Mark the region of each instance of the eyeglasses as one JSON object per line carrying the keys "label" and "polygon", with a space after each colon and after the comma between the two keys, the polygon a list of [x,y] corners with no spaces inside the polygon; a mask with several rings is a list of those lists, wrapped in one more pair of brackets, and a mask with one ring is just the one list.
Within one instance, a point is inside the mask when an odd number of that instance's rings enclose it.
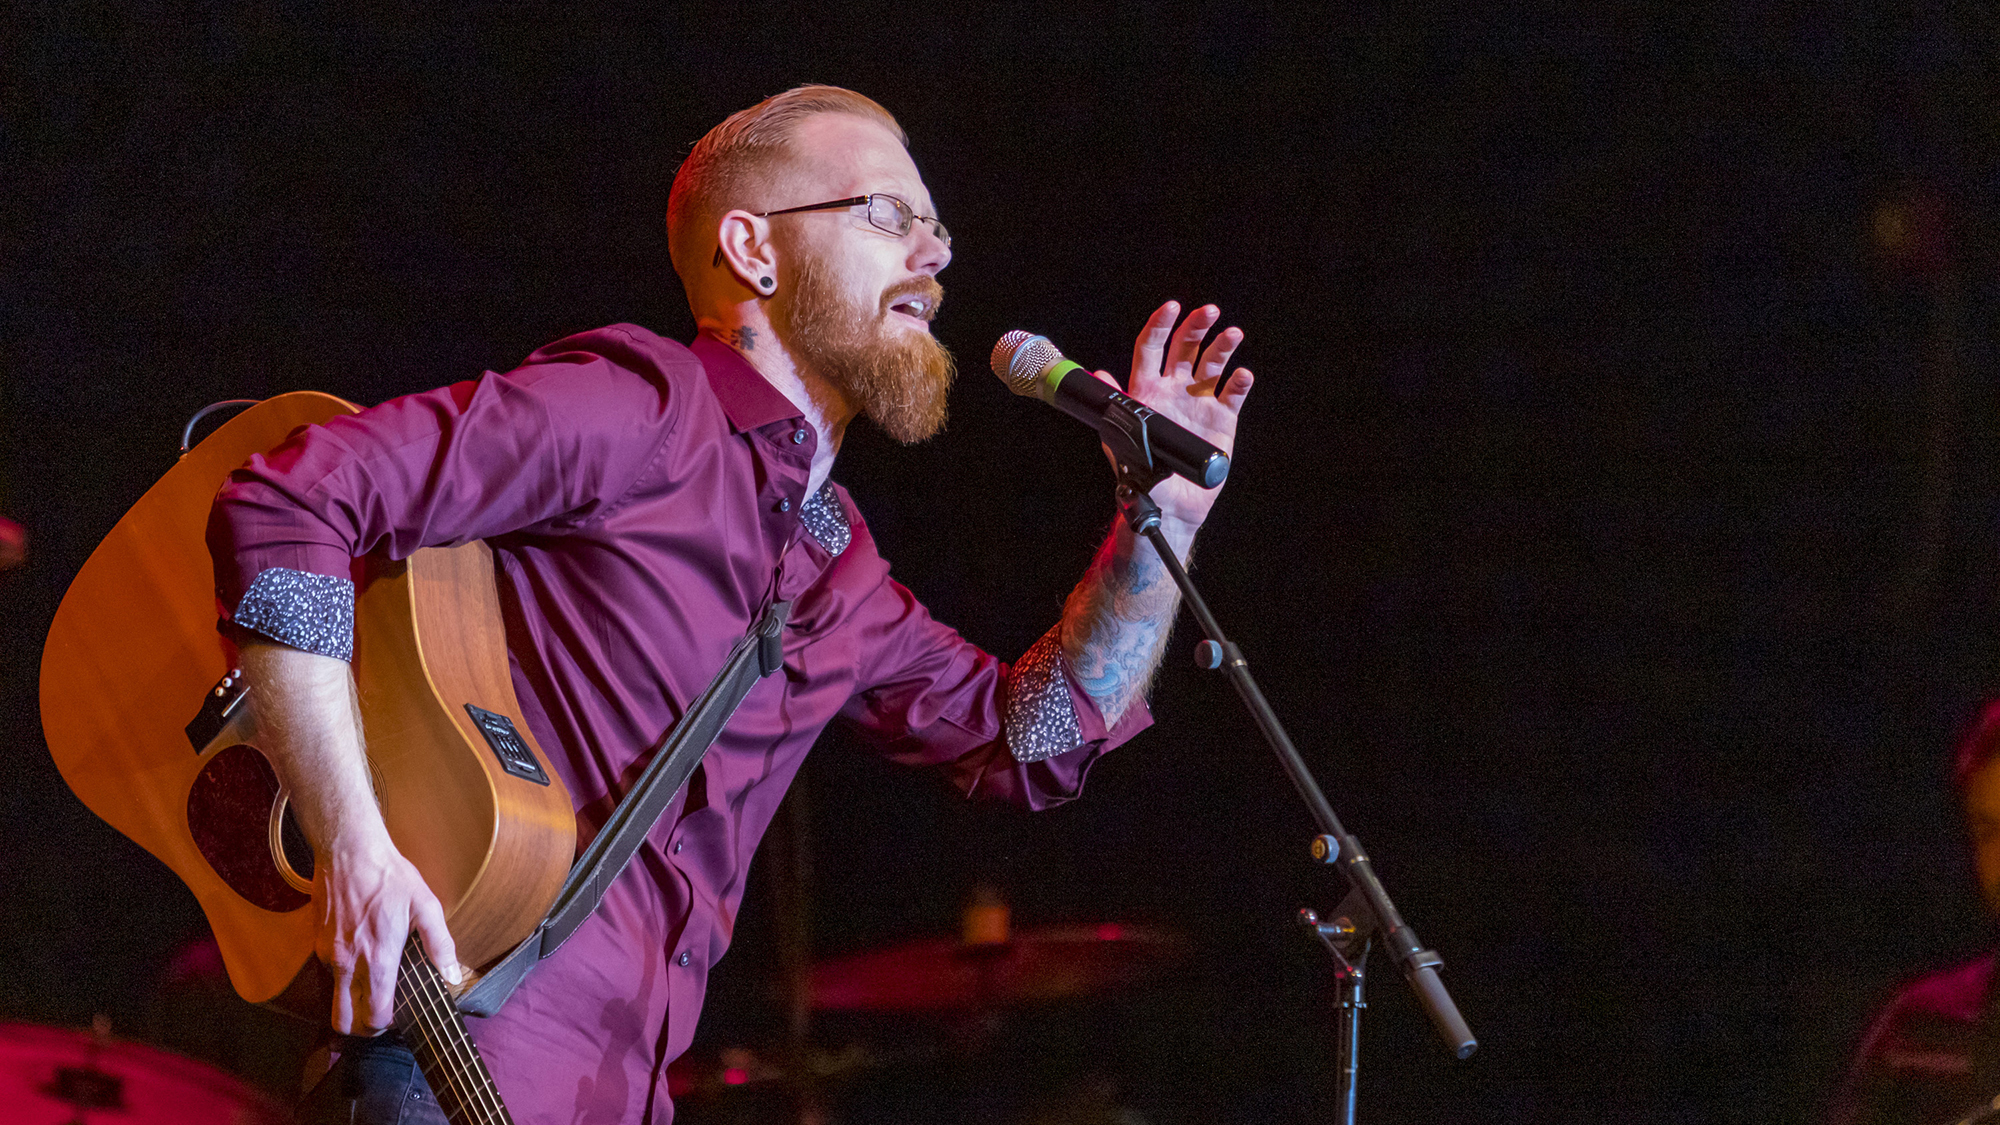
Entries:
{"label": "eyeglasses", "polygon": [[866,205],[868,221],[876,228],[899,237],[907,236],[917,221],[929,223],[936,238],[948,249],[951,245],[951,237],[942,222],[935,216],[918,216],[909,204],[892,195],[877,193],[761,213],[758,217],[843,208]]}

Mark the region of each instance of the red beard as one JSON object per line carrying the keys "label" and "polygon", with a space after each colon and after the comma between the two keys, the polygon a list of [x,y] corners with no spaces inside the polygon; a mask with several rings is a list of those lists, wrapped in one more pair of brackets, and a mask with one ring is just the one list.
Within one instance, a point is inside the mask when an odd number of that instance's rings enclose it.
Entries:
{"label": "red beard", "polygon": [[840,391],[850,403],[896,441],[907,444],[925,440],[944,427],[948,391],[955,377],[955,364],[949,352],[929,333],[891,331],[886,322],[891,304],[915,296],[928,298],[933,315],[943,295],[942,287],[928,276],[902,284],[883,297],[879,309],[849,301],[820,262],[810,259],[787,279],[783,297],[773,303],[771,314],[774,332],[796,357]]}

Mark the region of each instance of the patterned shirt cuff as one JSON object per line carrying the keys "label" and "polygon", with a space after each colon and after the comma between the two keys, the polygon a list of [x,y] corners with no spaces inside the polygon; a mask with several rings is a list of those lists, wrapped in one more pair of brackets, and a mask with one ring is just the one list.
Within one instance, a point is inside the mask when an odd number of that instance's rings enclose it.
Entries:
{"label": "patterned shirt cuff", "polygon": [[355,587],[350,579],[274,567],[261,571],[240,600],[232,617],[233,623],[287,646],[345,661],[352,661]]}
{"label": "patterned shirt cuff", "polygon": [[1005,735],[1014,760],[1025,764],[1046,760],[1080,747],[1085,743],[1067,679],[1062,669],[1057,629],[1051,629],[1012,665],[1005,717]]}

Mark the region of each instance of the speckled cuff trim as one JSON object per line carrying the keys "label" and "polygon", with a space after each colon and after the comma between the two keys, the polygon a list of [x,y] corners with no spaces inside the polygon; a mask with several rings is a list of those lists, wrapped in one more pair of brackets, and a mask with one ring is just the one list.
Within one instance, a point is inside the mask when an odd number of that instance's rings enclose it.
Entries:
{"label": "speckled cuff trim", "polygon": [[802,523],[830,554],[837,556],[842,554],[851,541],[852,531],[843,507],[834,491],[832,483],[828,481],[801,505],[800,518]]}
{"label": "speckled cuff trim", "polygon": [[273,567],[259,573],[236,607],[232,622],[283,645],[352,662],[355,584],[348,579]]}
{"label": "speckled cuff trim", "polygon": [[1057,629],[1050,629],[1012,665],[1004,731],[1013,757],[1021,764],[1042,761],[1081,747],[1084,741],[1067,680],[1062,668]]}

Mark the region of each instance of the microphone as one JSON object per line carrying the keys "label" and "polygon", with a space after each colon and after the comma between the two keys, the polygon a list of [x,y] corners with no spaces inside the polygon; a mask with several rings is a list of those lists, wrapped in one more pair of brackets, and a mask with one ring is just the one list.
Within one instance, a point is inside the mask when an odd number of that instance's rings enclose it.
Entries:
{"label": "microphone", "polygon": [[1151,410],[1063,356],[1046,337],[1015,329],[1001,337],[991,355],[991,368],[1015,394],[1036,397],[1096,429],[1105,424],[1107,414],[1115,408],[1142,412],[1148,444],[1159,466],[1205,488],[1217,487],[1227,476],[1230,460],[1219,449],[1176,423]]}

